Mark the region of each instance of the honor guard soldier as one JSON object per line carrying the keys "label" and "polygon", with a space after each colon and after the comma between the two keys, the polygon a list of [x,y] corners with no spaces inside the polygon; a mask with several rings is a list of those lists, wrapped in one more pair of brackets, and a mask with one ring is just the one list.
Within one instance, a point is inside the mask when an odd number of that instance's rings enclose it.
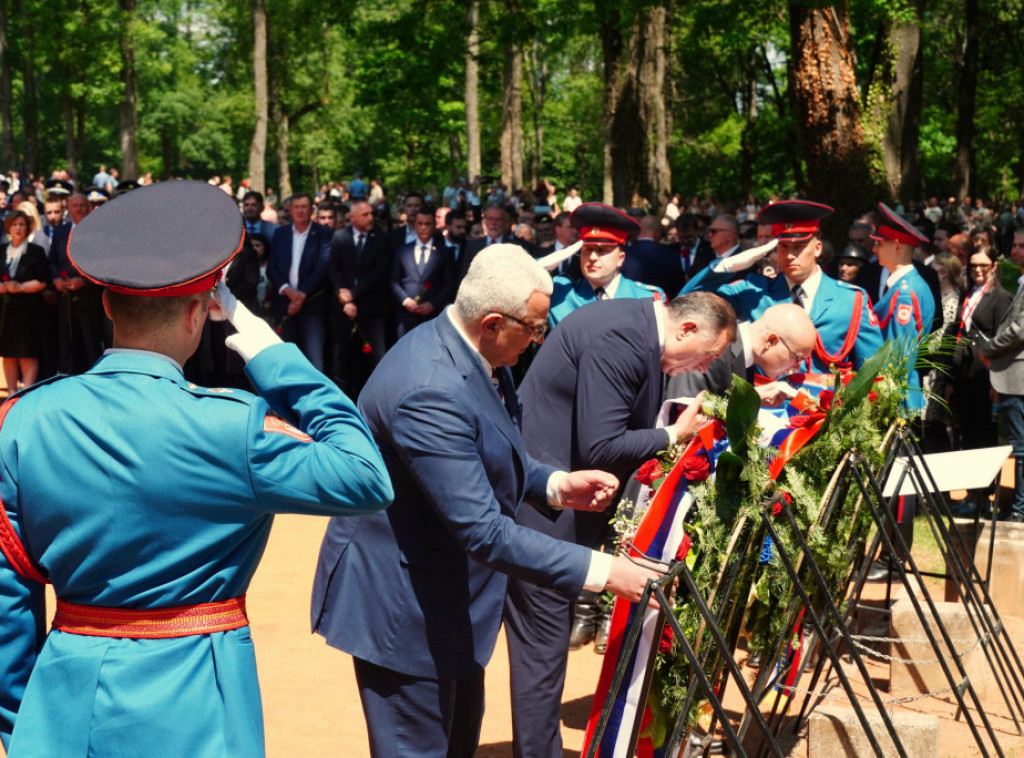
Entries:
{"label": "honor guard soldier", "polygon": [[626,257],[625,248],[628,237],[639,233],[641,227],[633,218],[605,204],[593,202],[581,205],[571,215],[570,222],[578,231],[583,246],[580,252],[582,279],[575,281],[565,276],[555,277],[549,319],[553,327],[574,310],[587,303],[609,299],[636,298],[651,298],[667,303],[664,292],[658,287],[634,281],[623,276],[620,272]]}
{"label": "honor guard soldier", "polygon": [[825,274],[817,262],[821,253],[820,220],[833,212],[832,208],[822,204],[800,200],[788,200],[768,205],[758,215],[758,225],[770,225],[777,244],[780,276],[769,278],[759,274],[750,274],[743,280],[729,283],[732,273],[749,268],[775,248],[775,241],[724,259],[708,267],[693,278],[682,291],[704,290],[716,292],[732,304],[740,320],[755,321],[773,304],[792,302],[806,309],[819,335],[809,364],[814,372],[828,372],[831,366],[858,368],[881,347],[883,340],[879,325],[872,312],[870,299],[862,288],[832,278]]}
{"label": "honor guard soldier", "polygon": [[924,399],[920,389],[920,378],[915,366],[921,333],[930,331],[935,311],[935,302],[929,286],[914,267],[912,257],[914,248],[929,241],[925,236],[883,203],[878,204],[880,222],[872,235],[879,264],[890,272],[874,311],[886,340],[893,340],[897,348],[906,351],[908,388],[907,407],[913,410],[924,407]]}
{"label": "honor guard soldier", "polygon": [[[185,380],[181,366],[197,347],[221,270],[242,249],[243,222],[233,199],[206,183],[174,181],[143,188],[114,199],[81,221],[72,236],[69,254],[80,275],[106,288],[102,302],[113,323],[114,344],[87,373],[38,384],[7,400],[0,412],[0,736],[9,755],[70,756],[101,755],[264,756],[262,711],[244,597],[269,535],[275,512],[357,516],[379,510],[390,503],[392,490],[383,461],[357,408],[335,385],[218,284],[217,302],[238,331],[226,340],[247,362],[246,371],[258,393],[200,387]],[[53,584],[57,604],[51,632],[44,636],[44,583]]]}

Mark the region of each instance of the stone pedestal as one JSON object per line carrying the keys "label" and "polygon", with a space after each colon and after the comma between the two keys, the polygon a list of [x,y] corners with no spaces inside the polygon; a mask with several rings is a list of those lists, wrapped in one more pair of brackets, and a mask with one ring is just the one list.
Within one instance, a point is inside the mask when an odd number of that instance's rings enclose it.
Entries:
{"label": "stone pedestal", "polygon": [[[905,697],[948,689],[950,685],[937,661],[936,652],[927,641],[927,636],[910,602],[902,591],[892,606],[890,620],[890,637],[905,640],[891,645],[890,656],[919,662],[905,663],[895,660],[890,663],[890,697]],[[936,606],[943,624],[958,651],[971,650],[962,657],[963,665],[978,696],[988,712],[1004,715],[1010,715],[992,675],[983,650],[972,641],[977,639],[963,604],[937,601]],[[942,639],[939,629],[932,623],[931,628],[939,643],[940,650],[957,684],[962,679]],[[936,696],[950,703],[957,702],[952,692],[945,692]],[[933,619],[923,600],[921,606],[927,619]],[[969,695],[965,690],[964,699],[969,707],[974,707]]]}
{"label": "stone pedestal", "polygon": [[[1001,616],[1006,615],[1017,616],[1024,615],[1024,523],[1004,522],[997,522],[995,531],[994,550],[992,562],[993,581],[988,583],[989,591],[995,606]],[[987,578],[988,553],[993,542],[990,521],[979,535],[975,552],[975,561],[981,576]]]}
{"label": "stone pedestal", "polygon": [[[872,758],[875,754],[856,714],[852,708],[834,706],[820,706],[810,714],[807,747],[808,758],[816,758],[820,756],[843,756],[847,758]],[[939,758],[939,721],[938,716],[897,711],[890,715],[907,755],[913,758]],[[876,738],[886,757],[898,755],[881,717],[874,708],[873,703],[862,706]]]}
{"label": "stone pedestal", "polygon": [[[963,549],[959,548],[957,543],[950,545],[950,549],[958,554],[962,562],[966,556],[974,559],[978,537],[985,527],[985,521],[980,522],[975,528],[974,519],[954,519],[955,528],[964,541]],[[960,602],[954,582],[951,578],[946,578],[945,584],[944,600],[948,602]],[[953,575],[953,566],[947,566],[945,570],[948,577]]]}

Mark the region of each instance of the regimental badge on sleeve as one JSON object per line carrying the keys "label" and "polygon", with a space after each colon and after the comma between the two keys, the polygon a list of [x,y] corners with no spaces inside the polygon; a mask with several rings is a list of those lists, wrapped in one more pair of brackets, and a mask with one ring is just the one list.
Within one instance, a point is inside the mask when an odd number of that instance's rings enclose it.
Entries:
{"label": "regimental badge on sleeve", "polygon": [[905,326],[909,324],[913,315],[912,304],[899,304],[896,313],[896,319],[898,323]]}
{"label": "regimental badge on sleeve", "polygon": [[280,418],[268,414],[264,420],[263,431],[266,433],[276,433],[286,435],[302,442],[311,442],[312,438],[299,429]]}

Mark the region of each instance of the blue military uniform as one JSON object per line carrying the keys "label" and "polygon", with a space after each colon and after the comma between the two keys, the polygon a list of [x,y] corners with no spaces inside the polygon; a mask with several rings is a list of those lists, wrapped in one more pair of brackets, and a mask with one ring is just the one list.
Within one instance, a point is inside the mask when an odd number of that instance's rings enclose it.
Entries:
{"label": "blue military uniform", "polygon": [[920,335],[929,330],[935,311],[934,299],[927,283],[912,266],[881,298],[874,308],[874,313],[881,326],[886,340],[893,340],[898,349],[906,349],[908,353],[907,373],[908,391],[906,405],[908,409],[915,410],[922,408],[924,404],[919,374],[915,367]]}
{"label": "blue military uniform", "polygon": [[[554,278],[554,286],[549,313],[550,322],[553,328],[570,313],[583,305],[596,301],[594,289],[586,279],[574,281],[562,275]],[[638,298],[659,300],[664,303],[668,301],[665,294],[659,287],[634,281],[620,275],[617,288],[612,299]]]}
{"label": "blue military uniform", "polygon": [[[264,549],[275,512],[350,515],[377,511],[391,500],[391,487],[376,446],[352,402],[304,359],[294,345],[283,344],[264,350],[246,366],[250,377],[266,400],[238,390],[209,390],[187,382],[175,364],[155,353],[137,351],[108,353],[88,372],[27,391],[9,410],[0,435],[1,495],[6,513],[33,558],[52,582],[57,597],[72,603],[113,608],[164,608],[222,601],[244,595]],[[262,714],[250,628],[169,639],[120,639],[52,631],[43,643],[43,588],[16,575],[0,555],[0,735],[11,756],[159,755],[254,756],[263,754]],[[159,426],[141,409],[160,408]],[[267,414],[274,409],[297,428]]]}
{"label": "blue military uniform", "polygon": [[[830,364],[849,365],[857,369],[880,348],[884,340],[878,322],[872,313],[870,299],[861,288],[829,277],[823,273],[809,313],[819,337],[811,361],[811,371],[827,374]],[[730,283],[731,274],[714,271],[714,266],[709,266],[696,275],[684,288],[683,292],[704,290],[714,292],[724,298],[733,306],[740,320],[754,321],[773,305],[793,302],[786,277],[780,275],[774,279],[758,274],[751,274],[745,279]]]}
{"label": "blue military uniform", "polygon": [[[383,461],[356,407],[336,386],[221,287],[217,299],[238,331],[230,343],[248,359],[246,370],[260,397],[239,390],[202,388],[187,381],[177,360],[194,350],[206,315],[204,304],[222,269],[242,249],[242,220],[232,198],[202,182],[179,181],[138,189],[96,210],[76,227],[68,257],[85,278],[107,287],[116,343],[87,373],[34,386],[0,407],[0,737],[12,758],[102,755],[261,756],[264,752],[262,715],[253,648],[243,598],[267,542],[275,512],[353,516],[378,511],[391,502],[392,490]],[[57,600],[52,632],[44,633],[44,582],[52,583]],[[163,310],[153,300],[163,296],[180,298]],[[143,327],[162,316],[164,326]]]}

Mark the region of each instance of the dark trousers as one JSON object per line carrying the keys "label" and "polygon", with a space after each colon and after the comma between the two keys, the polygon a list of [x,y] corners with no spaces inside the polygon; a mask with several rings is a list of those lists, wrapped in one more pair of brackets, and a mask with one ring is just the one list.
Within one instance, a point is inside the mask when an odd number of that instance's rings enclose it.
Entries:
{"label": "dark trousers", "polygon": [[318,371],[324,371],[324,352],[326,344],[327,322],[327,314],[311,313],[300,312],[285,319],[281,328],[282,339],[297,344],[302,352]]}
{"label": "dark trousers", "polygon": [[478,746],[484,707],[484,672],[466,678],[434,679],[409,676],[354,657],[355,672],[369,735],[371,755],[375,758],[472,758]]}
{"label": "dark trousers", "polygon": [[[353,334],[353,322],[338,309],[333,316],[333,342],[331,379],[347,394],[355,399],[373,370],[380,361],[387,349],[386,330],[387,321],[386,316],[358,315],[356,321],[359,329]],[[369,345],[369,352],[364,348]]]}
{"label": "dark trousers", "polygon": [[102,305],[102,290],[95,286],[87,286],[75,292],[62,294],[57,301],[58,353],[58,370],[65,374],[79,374],[89,369],[101,357],[104,347],[104,326],[105,318]]}

